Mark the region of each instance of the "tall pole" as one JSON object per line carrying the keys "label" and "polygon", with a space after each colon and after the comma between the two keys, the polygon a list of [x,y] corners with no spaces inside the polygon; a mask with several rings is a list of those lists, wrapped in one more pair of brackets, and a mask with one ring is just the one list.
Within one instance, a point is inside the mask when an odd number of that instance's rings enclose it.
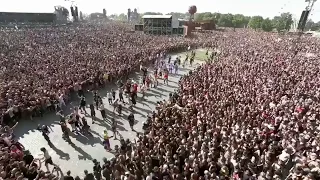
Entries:
{"label": "tall pole", "polygon": [[[306,0],[307,3],[308,1],[307,7],[306,5],[305,11],[308,12],[309,10],[309,13],[304,13],[304,15],[302,19],[302,20],[306,19],[307,22],[308,20],[309,15],[312,10],[314,5],[317,0]],[[302,33],[305,29],[305,24],[303,24],[303,26],[301,27],[301,31]]]}
{"label": "tall pole", "polygon": [[[308,2],[308,4],[305,9],[306,12],[309,11],[309,13],[304,13],[303,18],[302,16],[302,20],[306,19],[306,22],[308,18],[310,13],[311,12],[314,5],[314,3],[318,0],[307,0],[304,2]],[[297,50],[298,44],[300,41],[302,35],[305,28],[305,24],[301,24],[303,25],[300,30],[300,32],[298,28],[298,37],[296,41],[294,51],[295,51],[294,54],[294,58],[298,53],[298,48]],[[299,29],[299,24],[298,27]]]}
{"label": "tall pole", "polygon": [[[71,2],[71,7],[73,7],[77,6],[76,1],[74,0],[64,0],[67,2]],[[78,21],[78,17],[76,16],[77,15],[73,16],[73,19],[75,22]]]}

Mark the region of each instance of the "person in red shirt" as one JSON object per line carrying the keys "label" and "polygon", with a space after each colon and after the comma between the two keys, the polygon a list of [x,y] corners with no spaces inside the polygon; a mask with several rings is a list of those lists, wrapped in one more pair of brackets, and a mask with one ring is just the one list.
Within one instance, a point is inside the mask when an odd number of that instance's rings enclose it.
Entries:
{"label": "person in red shirt", "polygon": [[133,90],[132,91],[133,93],[137,93],[138,91],[138,85],[139,84],[135,83],[133,85]]}
{"label": "person in red shirt", "polygon": [[168,73],[167,69],[164,73],[164,84],[167,84],[168,86]]}

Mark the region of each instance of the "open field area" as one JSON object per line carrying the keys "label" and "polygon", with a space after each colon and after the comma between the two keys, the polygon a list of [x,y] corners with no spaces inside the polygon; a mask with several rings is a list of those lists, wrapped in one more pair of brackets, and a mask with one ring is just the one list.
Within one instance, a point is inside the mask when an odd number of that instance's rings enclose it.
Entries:
{"label": "open field area", "polygon": [[[196,54],[195,57],[196,60],[201,61],[207,61],[208,56],[209,54],[210,56],[211,52],[209,49],[208,54],[207,56],[206,54],[207,50],[205,49],[197,49],[195,50],[194,50]],[[187,53],[189,54],[189,58],[190,56],[190,52],[185,53],[181,53],[181,55],[180,55],[183,61],[185,59]]]}

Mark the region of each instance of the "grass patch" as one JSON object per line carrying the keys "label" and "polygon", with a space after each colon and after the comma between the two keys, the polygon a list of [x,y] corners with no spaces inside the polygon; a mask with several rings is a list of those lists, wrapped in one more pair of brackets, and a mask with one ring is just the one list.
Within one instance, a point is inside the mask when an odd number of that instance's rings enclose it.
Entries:
{"label": "grass patch", "polygon": [[[196,54],[195,56],[195,60],[202,61],[207,61],[208,57],[206,54],[206,50],[204,49],[197,49],[195,50],[194,50]],[[186,54],[188,54],[190,58],[191,52],[185,52],[183,53],[178,54],[178,56],[181,56],[181,59],[184,60],[186,56]],[[211,52],[211,51],[209,51],[208,53],[210,56]]]}

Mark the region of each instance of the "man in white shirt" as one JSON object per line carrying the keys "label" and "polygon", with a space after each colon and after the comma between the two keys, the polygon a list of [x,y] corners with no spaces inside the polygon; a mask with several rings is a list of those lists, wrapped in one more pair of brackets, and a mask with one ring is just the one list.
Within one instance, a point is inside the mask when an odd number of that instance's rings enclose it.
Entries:
{"label": "man in white shirt", "polygon": [[108,102],[110,106],[112,103],[113,98],[112,93],[113,92],[108,92],[107,96],[108,98]]}
{"label": "man in white shirt", "polygon": [[61,109],[63,107],[66,106],[64,99],[64,97],[62,93],[59,97],[59,105]]}
{"label": "man in white shirt", "polygon": [[47,167],[47,172],[51,172],[49,170],[48,164],[53,165],[55,170],[58,166],[57,165],[53,163],[52,158],[49,154],[47,150],[43,147],[40,149],[43,153],[44,158],[43,156],[43,158],[45,163],[46,169]]}

